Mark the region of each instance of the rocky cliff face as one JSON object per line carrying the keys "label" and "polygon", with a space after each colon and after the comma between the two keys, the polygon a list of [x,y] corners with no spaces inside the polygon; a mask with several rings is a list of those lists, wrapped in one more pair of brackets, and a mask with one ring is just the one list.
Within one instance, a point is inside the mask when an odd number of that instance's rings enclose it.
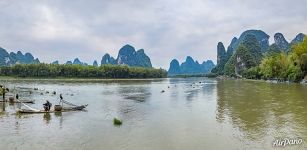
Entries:
{"label": "rocky cliff face", "polygon": [[303,42],[304,38],[306,35],[302,33],[299,33],[291,42],[291,44],[296,44],[300,42]]}
{"label": "rocky cliff face", "polygon": [[228,47],[227,51],[226,53],[225,48],[222,42],[219,42],[217,46],[217,64],[213,70],[212,68],[212,72],[215,73],[219,74],[223,74],[224,67],[229,58],[231,57],[234,51],[234,47],[233,49],[235,43],[237,42],[237,38],[236,37],[232,39],[231,43]]}
{"label": "rocky cliff face", "polygon": [[102,57],[101,64],[110,64],[125,65],[139,67],[152,67],[152,66],[150,58],[146,55],[143,49],[136,51],[135,48],[130,45],[125,45],[120,49],[118,54],[117,59],[115,59],[108,54],[106,54]]}
{"label": "rocky cliff face", "polygon": [[194,61],[192,57],[188,56],[187,56],[186,60],[181,65],[181,73],[192,74],[196,74],[201,72],[200,64],[196,61]]}
{"label": "rocky cliff face", "polygon": [[136,66],[143,67],[152,67],[151,61],[150,59],[145,53],[143,49],[141,49],[136,52],[136,57],[138,61],[136,65]]}
{"label": "rocky cliff face", "polygon": [[181,74],[180,64],[179,63],[177,59],[173,59],[170,64],[170,66],[168,72],[169,75],[176,75]]}
{"label": "rocky cliff face", "polygon": [[[276,33],[274,36],[274,43],[271,45],[269,45],[269,36],[264,32],[260,30],[247,30],[240,35],[239,39],[233,38],[230,44],[227,49],[226,53],[226,57],[224,57],[224,51],[222,43],[219,42],[217,48],[217,62],[218,62],[216,67],[212,69],[212,72],[220,75],[224,74],[232,76],[240,76],[244,70],[249,69],[249,68],[260,64],[263,56],[268,55],[273,55],[283,51],[288,53],[291,49],[291,45],[298,43],[303,41],[305,36],[304,34],[300,33],[292,40],[290,44],[284,37],[281,33]],[[239,48],[240,46],[240,50],[238,53]]]}
{"label": "rocky cliff face", "polygon": [[72,61],[68,61],[64,64],[69,65],[78,65],[87,66],[88,64],[79,60],[79,58],[76,58]]}
{"label": "rocky cliff face", "polygon": [[275,43],[279,49],[283,50],[284,51],[288,51],[290,47],[290,45],[284,37],[283,34],[279,33],[277,33],[274,35],[274,39]]}
{"label": "rocky cliff face", "polygon": [[217,46],[217,65],[221,65],[219,64],[222,63],[224,60],[225,62],[226,56],[226,51],[224,46],[222,42],[219,42]]}
{"label": "rocky cliff face", "polygon": [[244,38],[235,52],[227,62],[224,68],[224,72],[226,75],[233,76],[241,77],[244,71],[250,68],[260,64],[262,57],[261,47],[255,35],[251,34],[247,34]]}
{"label": "rocky cliff face", "polygon": [[59,63],[59,61],[57,60],[51,63],[52,64],[58,65]]}
{"label": "rocky cliff face", "polygon": [[80,65],[84,64],[77,58],[75,58],[73,62],[73,64]]}
{"label": "rocky cliff face", "polygon": [[271,37],[264,32],[260,30],[248,30],[246,31],[245,31],[241,34],[239,38],[234,44],[234,50],[236,50],[240,43],[244,41],[242,40],[245,39],[246,34],[247,35],[253,35],[255,36],[257,40],[260,45],[261,49],[261,52],[264,53],[266,52],[269,46],[269,37]]}
{"label": "rocky cliff face", "polygon": [[203,72],[210,73],[211,71],[215,66],[215,65],[212,60],[206,60],[208,61],[203,61],[203,63],[201,65],[203,69]]}
{"label": "rocky cliff face", "polygon": [[8,66],[10,62],[10,56],[8,52],[4,49],[0,47],[0,66]]}
{"label": "rocky cliff face", "polygon": [[8,66],[16,64],[26,64],[39,63],[39,62],[38,58],[35,59],[31,53],[26,53],[24,54],[20,51],[19,51],[16,53],[13,52],[9,53],[4,49],[0,47],[0,66]]}
{"label": "rocky cliff face", "polygon": [[117,64],[116,60],[107,53],[108,54],[106,54],[102,57],[101,64],[101,65],[108,64]]}
{"label": "rocky cliff face", "polygon": [[94,67],[98,67],[98,64],[96,60],[94,60],[93,65]]}
{"label": "rocky cliff face", "polygon": [[235,36],[231,41],[230,45],[227,47],[227,51],[226,54],[227,52],[227,57],[230,58],[233,54],[234,52],[234,48],[235,44],[238,40]]}
{"label": "rocky cliff face", "polygon": [[137,51],[135,51],[134,47],[133,47],[129,45],[126,45],[120,49],[118,55],[117,59],[117,64],[125,64],[130,66],[145,67],[152,67],[151,62],[149,57],[145,54],[143,49],[141,49]]}
{"label": "rocky cliff face", "polygon": [[212,68],[216,67],[215,66],[211,60],[205,61],[201,64],[200,65],[198,61],[194,61],[192,57],[188,56],[187,56],[186,60],[180,65],[179,66],[179,62],[175,59],[172,60],[170,64],[170,69],[169,67],[168,74],[169,76],[178,75],[186,75],[201,74],[205,74],[210,72]]}

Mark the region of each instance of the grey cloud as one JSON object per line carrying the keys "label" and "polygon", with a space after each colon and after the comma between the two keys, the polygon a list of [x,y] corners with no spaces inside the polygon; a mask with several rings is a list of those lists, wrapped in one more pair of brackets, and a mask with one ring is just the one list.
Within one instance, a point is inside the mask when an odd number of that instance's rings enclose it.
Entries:
{"label": "grey cloud", "polygon": [[94,59],[99,60],[107,52],[116,56],[120,47],[127,43],[134,45],[137,49],[144,48],[146,53],[150,56],[155,67],[162,67],[167,69],[171,59],[177,58],[182,62],[188,54],[200,62],[206,59],[216,60],[216,46],[217,42],[221,41],[227,46],[232,38],[239,35],[245,30],[254,28],[263,30],[272,36],[275,32],[282,32],[288,40],[292,39],[297,33],[302,32],[307,33],[306,29],[307,23],[307,11],[305,8],[307,1],[301,0],[294,0],[290,1],[286,0],[268,0],[264,1],[254,0],[220,0],[216,1],[206,0],[193,0],[189,1],[181,0],[155,0],[151,1],[131,0],[115,0],[111,1],[91,0],[87,1],[81,0],[68,1],[60,0],[32,0],[24,1],[13,0],[9,1],[0,1],[1,8],[0,13],[0,46],[10,50],[18,50],[23,49],[32,53],[43,61],[48,62],[55,60],[59,60],[62,62],[78,57],[82,60],[91,63]]}

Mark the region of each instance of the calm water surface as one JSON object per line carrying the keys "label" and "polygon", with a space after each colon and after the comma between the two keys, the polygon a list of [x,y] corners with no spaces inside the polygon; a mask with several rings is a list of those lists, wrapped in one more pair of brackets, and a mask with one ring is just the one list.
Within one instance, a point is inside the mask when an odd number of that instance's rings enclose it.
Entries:
{"label": "calm water surface", "polygon": [[[192,149],[197,150],[208,149],[212,150],[261,149],[307,149],[307,86],[292,84],[275,84],[262,82],[233,80],[224,80],[201,78],[188,78],[182,79],[134,80],[13,80],[1,79],[0,84],[4,84],[11,88],[18,88],[22,87],[39,88],[30,95],[26,88],[19,92],[20,99],[36,99],[35,104],[30,106],[42,109],[42,104],[47,100],[54,104],[59,102],[58,94],[62,93],[65,100],[78,104],[90,104],[85,112],[68,112],[57,114],[40,114],[16,115],[15,112],[18,105],[5,105],[6,111],[0,113],[0,150],[36,150],[46,149],[69,150],[73,149],[80,150],[123,150],[169,150],[173,149],[180,150]],[[272,147],[272,141],[284,138],[304,138],[303,144],[281,148]],[[123,126],[114,126],[112,121],[115,116],[123,120]],[[55,96],[45,91],[56,91],[58,95]],[[0,102],[0,112],[4,109]],[[166,92],[161,93],[162,89]]]}

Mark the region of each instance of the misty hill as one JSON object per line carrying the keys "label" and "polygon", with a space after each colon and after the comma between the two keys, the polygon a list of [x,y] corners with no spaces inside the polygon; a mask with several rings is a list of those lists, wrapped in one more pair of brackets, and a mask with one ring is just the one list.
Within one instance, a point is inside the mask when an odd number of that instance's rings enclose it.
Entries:
{"label": "misty hill", "polygon": [[[101,64],[101,65],[106,64],[121,65],[125,65],[137,67],[142,67],[151,68],[152,66],[150,58],[146,55],[143,49],[137,50],[136,52],[135,48],[130,45],[124,45],[119,51],[118,55],[116,59],[112,57],[108,54],[106,54],[102,57]],[[23,54],[20,50],[16,53],[13,52],[9,53],[4,49],[0,47],[0,66],[10,66],[16,64],[25,64],[40,63],[39,59],[37,58],[35,59],[31,53],[27,53]],[[71,64],[87,66],[88,64],[84,62],[80,61],[79,57],[74,59],[75,60],[70,60],[65,63],[66,64]],[[93,66],[99,66],[97,61],[96,60],[93,62]],[[50,64],[59,64],[58,60],[55,61]]]}
{"label": "misty hill", "polygon": [[10,66],[16,64],[29,64],[38,63],[40,62],[38,58],[34,58],[32,54],[30,53],[26,53],[24,54],[20,51],[19,51],[16,53],[12,52],[8,53],[6,49],[0,47],[0,66]]}
{"label": "misty hill", "polygon": [[187,57],[185,62],[184,62],[180,65],[178,61],[179,60],[174,59],[171,61],[169,71],[168,69],[168,74],[169,76],[180,75],[188,75],[201,74],[205,74],[210,72],[212,68],[216,67],[215,66],[213,62],[211,60],[205,61],[204,62],[200,64],[198,61],[194,61],[192,57],[188,56]]}
{"label": "misty hill", "polygon": [[78,59],[80,58],[76,58],[72,61],[68,61],[64,64],[71,65],[71,64],[78,65],[87,66],[88,64],[84,62],[82,62]]}
{"label": "misty hill", "polygon": [[296,44],[303,41],[305,34],[299,33],[290,43],[285,39],[282,33],[276,33],[274,36],[274,43],[270,45],[269,40],[270,36],[264,32],[260,30],[247,30],[242,33],[238,40],[235,36],[232,40],[226,51],[223,43],[219,42],[217,46],[217,63],[216,67],[211,71],[221,75],[225,73],[228,75],[240,76],[244,70],[260,64],[260,60],[265,56],[274,53],[278,53],[283,52],[287,53],[290,51],[291,45]]}
{"label": "misty hill", "polygon": [[108,54],[108,53],[103,56],[101,61],[101,65],[105,64],[122,65],[122,64],[125,65],[139,67],[149,67],[151,68],[152,66],[150,58],[146,55],[143,49],[140,49],[136,51],[135,48],[130,45],[124,45],[119,51],[118,55],[116,59]]}

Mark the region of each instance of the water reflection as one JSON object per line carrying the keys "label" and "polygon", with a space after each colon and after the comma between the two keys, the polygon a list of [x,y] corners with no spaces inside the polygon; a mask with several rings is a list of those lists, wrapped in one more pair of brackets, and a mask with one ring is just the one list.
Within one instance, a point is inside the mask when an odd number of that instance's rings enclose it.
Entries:
{"label": "water reflection", "polygon": [[118,90],[118,94],[122,96],[123,98],[136,101],[139,102],[145,102],[150,96],[151,95],[150,86],[120,86]]}
{"label": "water reflection", "polygon": [[51,119],[51,117],[50,113],[44,113],[43,117],[45,122],[47,123],[45,124],[49,124]]}
{"label": "water reflection", "polygon": [[[294,85],[272,84],[257,82],[229,80],[221,81],[203,78],[188,78],[184,79],[166,79],[162,81],[127,81],[87,82],[69,81],[64,83],[51,81],[33,82],[16,81],[11,83],[23,87],[39,87],[32,94],[35,104],[29,104],[32,108],[42,109],[42,104],[49,98],[54,105],[59,101],[52,95],[45,92],[56,90],[57,94],[62,93],[67,101],[80,104],[90,104],[86,112],[71,112],[40,114],[15,115],[16,105],[6,104],[6,115],[0,115],[0,123],[3,130],[0,130],[0,139],[4,144],[0,144],[0,149],[12,149],[21,144],[23,149],[38,149],[48,141],[52,140],[50,148],[58,149],[115,149],[170,149],[271,149],[271,145],[258,140],[266,140],[271,143],[271,137],[300,137],[307,140],[307,118],[306,87]],[[115,116],[124,121],[120,128],[114,128],[112,120]],[[221,141],[228,141],[224,145]],[[162,94],[161,90],[166,90]],[[2,106],[0,102],[0,111]]]}
{"label": "water reflection", "polygon": [[212,94],[216,88],[216,82],[210,79],[202,80],[196,79],[192,81],[190,82],[192,83],[186,83],[185,87],[186,99],[186,100],[191,101],[194,99],[199,99],[199,94],[202,94],[207,96],[210,95],[212,96]]}
{"label": "water reflection", "polygon": [[5,102],[0,102],[0,113],[5,112]]}
{"label": "water reflection", "polygon": [[233,126],[243,132],[245,137],[253,140],[262,139],[270,132],[272,137],[283,135],[287,137],[291,135],[301,135],[301,132],[307,130],[307,123],[306,118],[307,110],[305,109],[307,105],[306,96],[307,98],[306,92],[301,92],[307,88],[299,85],[271,84],[260,82],[252,82],[230,80],[220,81],[220,82],[217,86],[218,90],[217,109],[217,113],[216,115],[217,121],[226,123],[228,118]]}
{"label": "water reflection", "polygon": [[54,113],[56,117],[60,117],[61,119],[62,115],[62,112],[56,112]]}
{"label": "water reflection", "polygon": [[123,120],[124,122],[129,121],[133,124],[132,120],[139,121],[145,119],[146,112],[148,111],[142,104],[147,102],[151,97],[153,90],[152,92],[151,86],[151,82],[142,82],[141,84],[131,85],[120,84],[122,86],[118,86],[116,92],[117,90],[118,95],[122,98],[118,104],[117,108],[118,110],[118,114]]}

